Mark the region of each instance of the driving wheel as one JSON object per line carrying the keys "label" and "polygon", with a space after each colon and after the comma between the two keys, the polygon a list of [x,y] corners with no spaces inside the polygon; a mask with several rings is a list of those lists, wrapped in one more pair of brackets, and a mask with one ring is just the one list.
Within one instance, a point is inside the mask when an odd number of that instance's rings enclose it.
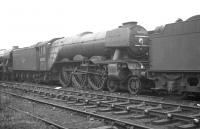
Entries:
{"label": "driving wheel", "polygon": [[104,87],[107,79],[106,73],[105,69],[101,68],[103,69],[100,68],[98,69],[93,70],[93,72],[88,75],[88,83],[93,90],[103,90]]}

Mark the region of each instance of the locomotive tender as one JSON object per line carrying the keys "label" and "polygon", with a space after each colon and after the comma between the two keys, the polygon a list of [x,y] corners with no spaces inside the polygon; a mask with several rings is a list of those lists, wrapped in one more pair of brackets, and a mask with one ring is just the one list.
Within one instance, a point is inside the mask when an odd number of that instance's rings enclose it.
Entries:
{"label": "locomotive tender", "polygon": [[[79,88],[91,88],[94,90],[101,90],[106,88],[111,92],[118,90],[126,89],[133,94],[137,94],[144,89],[152,89],[158,91],[164,91],[170,93],[182,93],[186,94],[191,93],[200,93],[200,62],[198,58],[200,55],[200,49],[198,44],[200,40],[200,16],[198,15],[192,17],[185,21],[180,20],[174,23],[168,24],[153,31],[148,31],[144,28],[135,22],[128,22],[117,28],[109,31],[97,33],[85,32],[75,36],[63,38],[56,38],[46,42],[40,42],[32,46],[26,48],[14,49],[8,54],[4,55],[0,55],[1,62],[0,71],[3,79],[9,79],[21,81],[27,80],[36,82],[59,81],[65,87],[73,86]],[[6,70],[1,70],[1,68],[9,68]]]}
{"label": "locomotive tender", "polygon": [[172,94],[173,92],[181,94],[186,94],[190,93],[198,95],[200,91],[200,60],[197,59],[200,57],[200,15],[197,15],[190,18],[185,21],[179,21],[174,23],[168,24],[162,29],[157,33],[153,33],[150,37],[151,41],[149,47],[150,45],[149,54],[150,66],[150,70],[148,71],[149,77],[153,79],[155,83],[155,87],[154,89],[159,91],[161,90],[167,91]]}

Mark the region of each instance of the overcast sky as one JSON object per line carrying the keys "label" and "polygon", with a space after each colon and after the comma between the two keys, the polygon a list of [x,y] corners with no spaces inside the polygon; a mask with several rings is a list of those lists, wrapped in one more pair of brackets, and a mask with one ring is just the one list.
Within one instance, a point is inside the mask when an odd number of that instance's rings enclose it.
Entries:
{"label": "overcast sky", "polygon": [[22,47],[28,46],[36,43],[40,41],[44,41],[49,40],[56,37],[65,37],[70,36],[86,31],[90,31],[95,32],[104,31],[118,27],[121,23],[129,21],[137,21],[140,25],[144,26],[147,30],[151,30],[160,25],[173,22],[178,18],[182,18],[184,20],[194,15],[200,14],[200,4],[199,0],[132,0],[1,0],[0,5],[0,49],[4,48],[9,49],[15,45]]}

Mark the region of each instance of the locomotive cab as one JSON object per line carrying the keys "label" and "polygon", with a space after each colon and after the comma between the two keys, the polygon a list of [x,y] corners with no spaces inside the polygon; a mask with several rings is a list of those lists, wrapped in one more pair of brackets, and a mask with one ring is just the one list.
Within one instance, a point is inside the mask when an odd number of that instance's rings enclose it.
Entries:
{"label": "locomotive cab", "polygon": [[48,57],[47,59],[48,53],[48,43],[46,42],[39,42],[36,47],[37,54],[38,56],[37,55],[38,59],[38,65],[39,71],[46,71],[47,69],[47,61]]}

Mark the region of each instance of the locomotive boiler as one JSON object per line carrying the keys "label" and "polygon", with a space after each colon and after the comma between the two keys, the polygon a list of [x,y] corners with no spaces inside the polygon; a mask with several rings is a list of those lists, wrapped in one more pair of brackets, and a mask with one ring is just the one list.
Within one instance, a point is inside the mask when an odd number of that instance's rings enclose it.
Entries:
{"label": "locomotive boiler", "polygon": [[127,22],[129,23],[125,23],[119,28],[114,30],[97,33],[88,32],[84,32],[80,34],[73,37],[68,37],[60,40],[60,45],[62,45],[62,49],[59,51],[58,56],[60,59],[63,58],[67,58],[71,60],[73,60],[74,55],[81,55],[86,57],[89,58],[93,56],[102,56],[107,57],[111,56],[109,52],[108,48],[125,48],[127,51],[127,56],[135,58],[146,54],[147,50],[147,49],[143,47],[148,44],[143,40],[147,40],[143,37],[147,37],[147,32],[144,28],[140,26],[135,22]]}

